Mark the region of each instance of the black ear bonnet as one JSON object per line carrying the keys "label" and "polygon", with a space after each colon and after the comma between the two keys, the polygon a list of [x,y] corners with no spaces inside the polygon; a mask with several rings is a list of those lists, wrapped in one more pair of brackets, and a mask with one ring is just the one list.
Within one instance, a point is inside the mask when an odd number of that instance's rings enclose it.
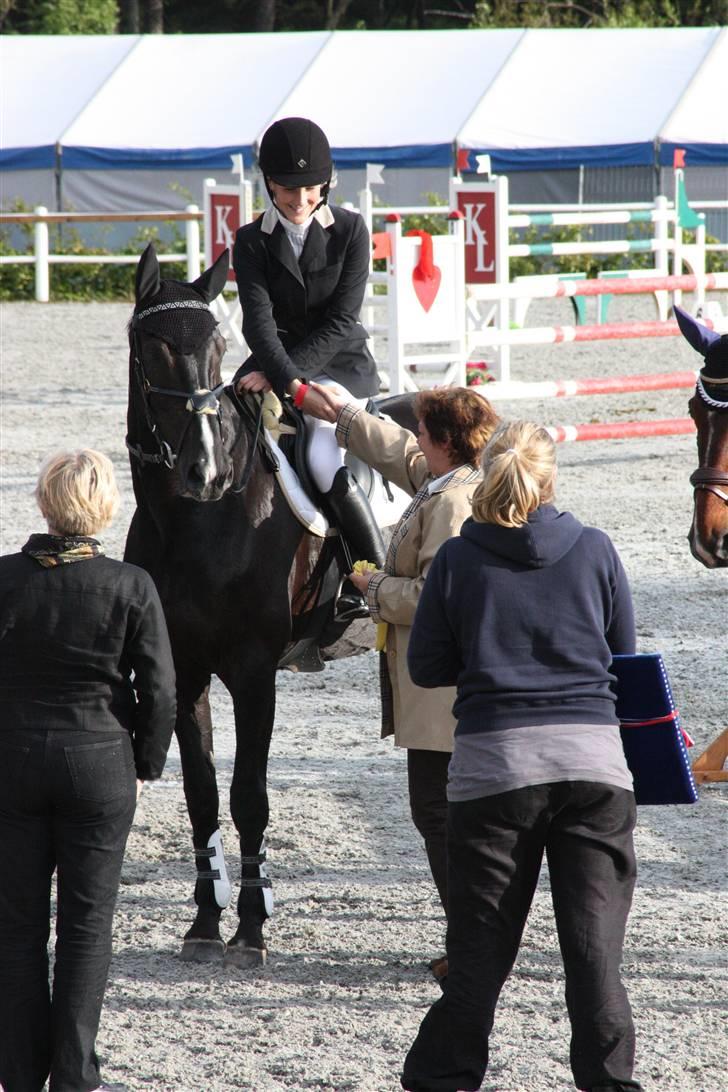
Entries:
{"label": "black ear bonnet", "polygon": [[718,379],[728,378],[728,335],[724,334],[710,345],[705,353],[704,359],[705,363],[701,371],[704,380],[709,381],[711,377]]}
{"label": "black ear bonnet", "polygon": [[134,312],[132,323],[134,329],[158,338],[170,345],[176,353],[183,355],[192,354],[211,337],[217,322],[203,296],[188,284],[172,280],[161,280],[159,290],[151,299],[143,301]]}

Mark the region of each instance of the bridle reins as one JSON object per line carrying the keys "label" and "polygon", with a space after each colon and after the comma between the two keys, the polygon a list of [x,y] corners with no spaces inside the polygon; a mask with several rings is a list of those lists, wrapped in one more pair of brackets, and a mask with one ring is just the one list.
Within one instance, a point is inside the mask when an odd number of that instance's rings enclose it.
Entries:
{"label": "bridle reins", "polygon": [[185,409],[193,415],[213,415],[221,419],[220,394],[226,386],[222,381],[212,389],[200,388],[190,391],[161,387],[151,384],[145,372],[139,349],[137,325],[145,316],[162,311],[183,309],[210,310],[203,301],[185,300],[158,304],[133,315],[132,322],[132,340],[134,371],[141,393],[146,424],[158,449],[156,453],[145,452],[140,444],[133,444],[126,437],[126,447],[139,462],[162,465],[169,469],[174,469],[193,418],[188,419],[176,452],[168,442],[162,438],[149,401],[149,394],[186,399]]}
{"label": "bridle reins", "polygon": [[[728,493],[724,492],[722,487],[728,489],[728,473],[717,467],[707,467],[697,468],[690,477],[690,483],[695,491],[702,490],[712,493],[728,506]],[[711,397],[705,389],[704,383],[707,382],[708,386],[728,384],[728,378],[716,378],[710,377],[704,380],[702,373],[697,377],[696,393],[709,408],[721,412],[728,412],[728,400],[722,401]]]}

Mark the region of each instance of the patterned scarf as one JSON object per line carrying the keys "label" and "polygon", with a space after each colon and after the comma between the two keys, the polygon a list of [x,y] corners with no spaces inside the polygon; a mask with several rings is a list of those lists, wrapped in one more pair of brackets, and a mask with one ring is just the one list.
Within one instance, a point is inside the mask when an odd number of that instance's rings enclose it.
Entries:
{"label": "patterned scarf", "polygon": [[104,549],[96,539],[85,536],[58,536],[47,534],[33,534],[22,548],[22,552],[37,560],[44,567],[53,567],[85,560],[104,554]]}

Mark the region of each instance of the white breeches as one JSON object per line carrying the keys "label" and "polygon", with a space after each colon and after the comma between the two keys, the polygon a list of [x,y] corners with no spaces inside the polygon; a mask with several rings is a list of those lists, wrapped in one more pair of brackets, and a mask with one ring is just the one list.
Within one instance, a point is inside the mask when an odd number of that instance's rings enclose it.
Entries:
{"label": "white breeches", "polygon": [[[336,473],[344,464],[345,450],[339,447],[335,435],[336,424],[307,416],[305,420],[308,438],[307,448],[308,466],[317,489],[322,493],[327,493],[331,489]],[[324,375],[315,377],[314,381],[324,386],[336,386],[345,390],[341,384]],[[349,398],[360,407],[365,407],[369,398],[358,399],[349,394]]]}

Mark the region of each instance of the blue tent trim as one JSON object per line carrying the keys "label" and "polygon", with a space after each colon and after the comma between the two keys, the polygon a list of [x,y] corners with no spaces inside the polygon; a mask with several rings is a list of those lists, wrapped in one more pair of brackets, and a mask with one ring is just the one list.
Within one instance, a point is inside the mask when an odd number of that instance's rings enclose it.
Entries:
{"label": "blue tent trim", "polygon": [[178,168],[197,169],[230,169],[230,155],[242,153],[245,167],[250,167],[254,160],[252,147],[239,145],[217,148],[160,149],[101,148],[97,147],[67,146],[63,149],[63,169],[101,170],[112,169],[153,170]]}
{"label": "blue tent trim", "polygon": [[56,164],[55,144],[35,147],[20,147],[0,149],[0,169],[9,171],[18,170],[43,169],[54,168]]}
{"label": "blue tent trim", "polygon": [[490,154],[492,171],[503,173],[524,170],[552,170],[577,168],[582,165],[592,167],[637,166],[654,166],[654,145],[651,141],[600,146],[581,146],[557,148],[533,148],[525,149],[483,148],[471,149],[471,162],[476,154]]}
{"label": "blue tent trim", "polygon": [[659,156],[659,165],[672,167],[674,151],[678,149],[684,149],[686,153],[685,162],[687,167],[710,166],[728,166],[728,144],[697,143],[681,142],[677,143],[669,142],[660,143]]}
{"label": "blue tent trim", "polygon": [[[64,169],[135,169],[150,170],[183,167],[190,169],[213,169],[230,168],[230,154],[242,152],[245,167],[249,168],[254,162],[253,148],[248,145],[217,148],[156,149],[105,148],[82,146],[66,146],[63,150]],[[364,168],[367,163],[381,163],[395,167],[452,167],[452,143],[385,147],[332,148],[332,156],[339,169]]]}
{"label": "blue tent trim", "polygon": [[387,146],[382,147],[332,148],[332,157],[338,169],[363,169],[369,163],[380,163],[386,166],[401,168],[442,167],[453,167],[453,142],[448,143]]}

